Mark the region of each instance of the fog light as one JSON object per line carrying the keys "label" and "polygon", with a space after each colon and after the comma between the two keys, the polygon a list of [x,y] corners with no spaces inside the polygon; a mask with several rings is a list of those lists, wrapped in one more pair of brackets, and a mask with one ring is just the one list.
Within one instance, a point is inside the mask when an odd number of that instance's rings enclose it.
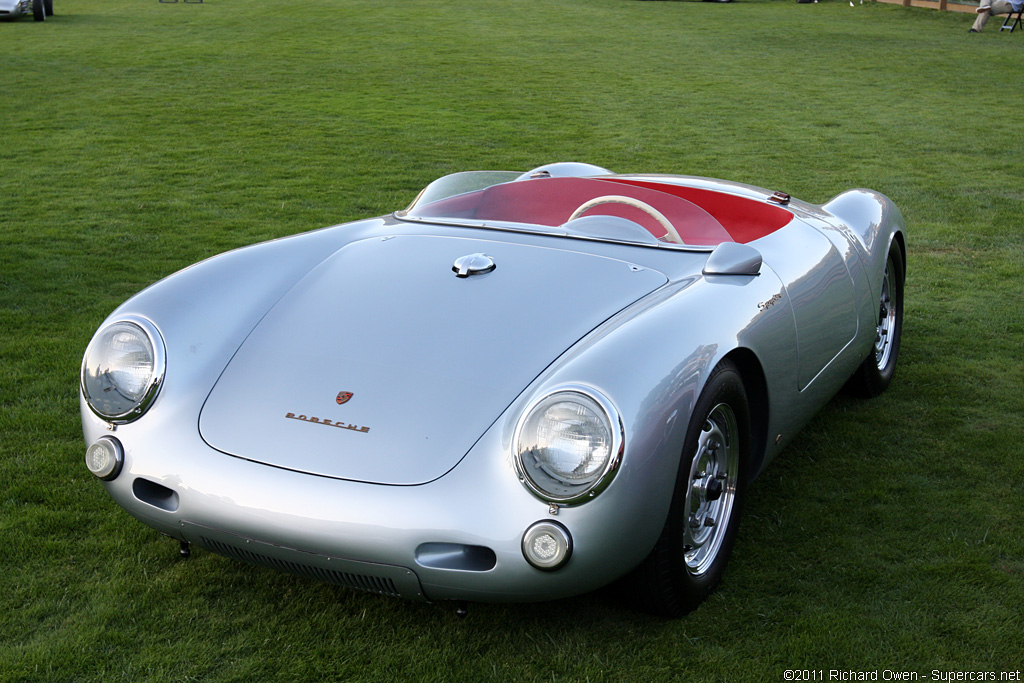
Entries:
{"label": "fog light", "polygon": [[94,475],[103,480],[113,480],[119,473],[123,463],[123,450],[121,445],[114,437],[104,436],[88,447],[85,458],[86,466]]}
{"label": "fog light", "polygon": [[522,552],[529,563],[539,569],[550,571],[562,567],[570,558],[572,551],[572,540],[568,532],[562,525],[552,522],[538,522],[530,527],[525,533],[522,542]]}

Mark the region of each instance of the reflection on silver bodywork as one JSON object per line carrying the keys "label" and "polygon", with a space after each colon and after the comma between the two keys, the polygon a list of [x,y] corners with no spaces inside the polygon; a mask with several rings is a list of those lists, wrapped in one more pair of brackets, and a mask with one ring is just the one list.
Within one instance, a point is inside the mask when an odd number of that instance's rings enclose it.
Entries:
{"label": "reflection on silver bodywork", "polygon": [[771,264],[785,284],[789,306],[794,316],[797,331],[798,373],[795,378],[799,389],[805,388],[831,360],[853,340],[858,328],[853,282],[843,259],[830,241],[819,232],[799,221],[795,221],[787,229],[784,240],[773,235],[759,240],[756,245],[765,260]]}
{"label": "reflection on silver bodywork", "polygon": [[[626,263],[597,256],[495,242],[425,236],[404,236],[389,240],[363,240],[346,246],[311,272],[271,309],[227,366],[208,399],[200,419],[200,432],[211,447],[235,456],[301,472],[381,484],[412,485],[434,480],[455,466],[508,403],[556,357],[608,317],[667,282],[665,276],[653,269],[634,271]],[[502,265],[491,272],[464,279],[452,276],[451,264],[464,254],[484,251]],[[286,417],[288,412],[368,427],[366,434],[319,428]],[[338,406],[335,397],[341,388],[354,393],[352,400]],[[405,264],[399,270],[382,270],[376,266],[382,261]],[[572,281],[589,283],[585,292],[564,289]]]}
{"label": "reflection on silver bodywork", "polygon": [[[904,228],[898,209],[878,194],[856,189],[821,207],[790,200],[777,230],[715,254],[712,249],[656,243],[619,219],[565,227],[465,224],[453,219],[413,220],[385,217],[329,228],[219,255],[155,284],[114,310],[107,323],[145,317],[161,334],[168,367],[157,395],[141,418],[116,427],[124,455],[120,473],[102,484],[118,504],[144,523],[168,535],[242,560],[377,593],[429,600],[525,601],[570,596],[608,584],[640,563],[662,534],[691,412],[713,368],[727,356],[746,373],[756,433],[754,475],[839,388],[874,348],[887,249]],[[513,452],[516,428],[532,405],[565,386],[583,386],[613,403],[621,452],[605,488],[584,504],[566,505],[539,497],[519,480]],[[760,205],[771,191],[703,178],[636,174],[626,181],[672,184]],[[605,170],[555,165],[529,171],[459,178],[461,193],[481,189],[480,182],[533,182],[531,172],[557,178]],[[86,444],[106,436],[109,424],[81,401]],[[542,570],[548,540],[537,528],[566,542],[553,572]],[[413,206],[452,196],[450,183],[427,188]],[[530,540],[534,564],[524,555],[523,540]]]}

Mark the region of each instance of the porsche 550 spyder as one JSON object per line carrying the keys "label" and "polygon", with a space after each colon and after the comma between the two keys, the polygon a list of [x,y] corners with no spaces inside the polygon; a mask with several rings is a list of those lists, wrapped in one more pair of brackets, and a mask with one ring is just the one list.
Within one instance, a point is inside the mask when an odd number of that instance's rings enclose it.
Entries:
{"label": "porsche 550 spyder", "polygon": [[870,190],[850,190],[819,206],[748,185],[689,176],[616,174],[589,164],[557,163],[524,172],[460,172],[434,181],[403,211],[235,250],[194,265],[143,290],[112,313],[88,344],[80,371],[81,407],[88,468],[131,516],[179,541],[184,555],[193,544],[233,558],[376,593],[428,601],[536,601],[577,595],[619,580],[642,608],[674,616],[695,608],[718,584],[734,543],[746,487],[823,404],[845,386],[864,397],[882,393],[893,377],[901,340],[906,247],[902,214],[888,198]]}

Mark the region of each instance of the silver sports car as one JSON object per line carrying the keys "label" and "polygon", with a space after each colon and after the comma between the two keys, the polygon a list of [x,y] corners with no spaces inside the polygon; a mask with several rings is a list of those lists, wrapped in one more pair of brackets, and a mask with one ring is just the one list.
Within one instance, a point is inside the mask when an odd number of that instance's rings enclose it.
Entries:
{"label": "silver sports car", "polygon": [[646,609],[676,616],[696,607],[715,587],[729,558],[747,485],[841,387],[868,397],[882,392],[892,379],[900,345],[906,254],[903,217],[890,199],[869,190],[849,190],[818,206],[748,185],[688,176],[617,174],[586,164],[560,162],[525,172],[461,172],[432,182],[406,210],[232,251],[168,277],[130,299],[108,317],[87,347],[81,370],[81,407],[88,467],[127,512],[168,536],[230,557],[376,593],[430,601],[536,601],[580,594],[617,581]]}
{"label": "silver sports car", "polygon": [[0,0],[0,20],[12,20],[24,15],[31,13],[36,21],[43,21],[49,16],[54,15],[52,0]]}

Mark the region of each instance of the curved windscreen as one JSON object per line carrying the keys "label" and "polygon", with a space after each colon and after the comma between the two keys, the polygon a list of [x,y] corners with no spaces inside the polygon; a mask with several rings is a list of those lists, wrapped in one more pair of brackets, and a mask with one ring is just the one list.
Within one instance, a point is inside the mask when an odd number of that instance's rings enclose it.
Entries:
{"label": "curved windscreen", "polygon": [[451,174],[435,180],[422,191],[404,213],[408,214],[418,207],[433,203],[454,196],[484,189],[497,184],[514,181],[522,175],[518,172],[508,171],[471,171]]}
{"label": "curved windscreen", "polygon": [[[635,236],[639,225],[649,233],[651,243],[709,246],[732,240],[729,234],[711,214],[690,201],[670,192],[619,182],[609,177],[525,177],[515,172],[467,172],[444,177],[428,186],[400,217],[414,219],[489,225],[541,226],[549,234],[552,228],[560,228],[565,235],[597,237],[616,242],[616,231],[621,230],[621,242],[645,243]],[[594,216],[613,217],[599,226],[597,234],[586,234],[596,222]]]}

